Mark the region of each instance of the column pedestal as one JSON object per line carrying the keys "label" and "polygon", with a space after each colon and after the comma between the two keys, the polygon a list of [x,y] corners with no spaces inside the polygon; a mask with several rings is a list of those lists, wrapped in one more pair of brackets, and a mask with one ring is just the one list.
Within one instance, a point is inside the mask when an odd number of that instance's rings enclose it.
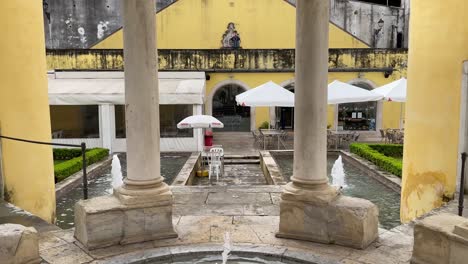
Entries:
{"label": "column pedestal", "polygon": [[327,94],[328,72],[329,8],[329,0],[296,0],[296,42],[295,71],[296,78],[295,87],[295,128],[293,173],[292,182],[286,185],[281,197],[280,208],[280,223],[278,237],[297,239],[325,243],[332,243],[357,248],[365,248],[378,237],[378,210],[376,206],[367,200],[342,196],[334,187],[329,185],[327,174]]}
{"label": "column pedestal", "polygon": [[122,0],[122,10],[124,31],[125,77],[125,87],[127,150],[127,177],[124,181],[124,185],[114,190],[114,195],[99,197],[85,201],[78,202],[75,207],[75,236],[87,249],[92,249],[119,244],[137,243],[152,240],[178,237],[172,225],[172,209],[173,197],[168,185],[163,182],[164,178],[160,174],[160,146],[159,93],[157,75],[157,66],[155,12],[155,0]]}
{"label": "column pedestal", "polygon": [[134,186],[129,185],[125,185],[114,191],[114,195],[98,197],[92,199],[79,201],[75,206],[75,236],[84,246],[90,250],[114,245],[136,243],[154,240],[172,238],[177,238],[177,233],[173,230],[172,217],[172,204],[173,198],[169,188],[164,182],[159,187],[145,188],[138,189]]}
{"label": "column pedestal", "polygon": [[279,231],[276,237],[312,241],[314,242],[336,244],[361,249],[365,248],[377,238],[378,232],[378,210],[376,206],[367,200],[343,196],[334,188],[327,184],[319,186],[310,186],[310,188],[299,186],[293,183],[289,183],[285,188],[281,196],[280,209],[280,222]]}

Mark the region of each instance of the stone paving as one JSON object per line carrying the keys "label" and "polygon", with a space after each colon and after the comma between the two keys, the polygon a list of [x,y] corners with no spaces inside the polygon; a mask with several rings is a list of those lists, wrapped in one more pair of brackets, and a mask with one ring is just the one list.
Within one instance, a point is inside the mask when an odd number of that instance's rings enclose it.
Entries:
{"label": "stone paving", "polygon": [[281,254],[313,254],[316,258],[315,263],[368,264],[372,263],[385,264],[392,264],[409,263],[413,242],[411,226],[401,226],[391,230],[380,229],[380,239],[364,250],[356,250],[334,245],[327,245],[295,240],[275,238],[279,222],[279,203],[282,186],[231,187],[221,186],[194,186],[192,187],[173,187],[174,201],[173,222],[179,236],[178,238],[121,246],[117,246],[89,251],[85,250],[73,237],[73,230],[53,231],[40,234],[40,253],[44,263],[58,263],[62,264],[71,263],[107,263],[128,263],[136,256],[148,256],[155,248],[166,249],[169,253],[178,251],[180,247],[190,245],[189,249],[204,246],[214,249],[218,248],[222,245],[224,232],[229,232],[235,245],[254,249],[260,247],[276,250],[280,247],[284,250]]}
{"label": "stone paving", "polygon": [[251,132],[216,132],[216,130],[213,134],[213,145],[222,145],[226,155],[242,155],[247,156],[254,155],[258,155],[258,149],[255,145],[253,136]]}
{"label": "stone paving", "polygon": [[231,186],[245,186],[262,185],[266,185],[267,183],[259,164],[235,164],[231,165],[224,165],[224,175],[220,176],[218,181],[215,176],[212,176],[211,183],[208,177],[195,177],[194,180],[193,185],[208,185]]}

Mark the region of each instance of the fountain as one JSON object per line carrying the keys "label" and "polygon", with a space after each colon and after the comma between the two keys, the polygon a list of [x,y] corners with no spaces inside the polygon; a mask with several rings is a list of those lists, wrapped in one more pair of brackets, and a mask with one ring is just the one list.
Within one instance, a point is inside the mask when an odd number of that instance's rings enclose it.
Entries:
{"label": "fountain", "polygon": [[114,190],[119,187],[123,184],[123,178],[122,174],[121,165],[120,161],[117,155],[113,155],[111,170],[112,180],[112,186]]}
{"label": "fountain", "polygon": [[347,187],[345,180],[344,164],[343,166],[343,164],[341,155],[340,155],[334,164],[331,171],[332,181],[332,185],[337,187],[341,189]]}

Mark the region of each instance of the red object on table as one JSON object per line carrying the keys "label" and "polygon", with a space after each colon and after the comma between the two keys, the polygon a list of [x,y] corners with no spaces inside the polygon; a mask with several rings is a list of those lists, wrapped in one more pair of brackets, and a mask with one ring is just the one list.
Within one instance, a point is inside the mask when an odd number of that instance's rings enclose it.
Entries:
{"label": "red object on table", "polygon": [[213,132],[211,131],[205,131],[204,140],[204,145],[207,146],[212,146],[213,144]]}

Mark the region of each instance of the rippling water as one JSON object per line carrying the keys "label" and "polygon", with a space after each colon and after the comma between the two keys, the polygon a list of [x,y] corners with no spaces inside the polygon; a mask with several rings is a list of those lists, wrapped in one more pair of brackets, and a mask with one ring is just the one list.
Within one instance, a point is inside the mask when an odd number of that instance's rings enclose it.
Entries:
{"label": "rippling water", "polygon": [[[394,191],[372,178],[366,175],[359,169],[344,161],[345,178],[347,186],[348,187],[342,190],[344,195],[361,198],[369,200],[378,206],[379,210],[379,219],[381,226],[386,229],[390,229],[399,225],[400,225],[400,194]],[[293,153],[276,153],[272,152],[272,154],[282,172],[283,176],[289,182],[292,175],[293,167]],[[331,179],[331,170],[334,163],[338,156],[336,155],[328,155],[327,168],[329,178]]]}
{"label": "rippling water", "polygon": [[[80,185],[61,198],[57,200],[57,218],[56,225],[63,229],[66,229],[74,227],[74,206],[76,202],[83,198],[82,186]],[[166,154],[161,154],[161,175],[164,177],[167,184],[171,184],[187,160],[191,153],[168,153]],[[105,169],[105,170],[101,176],[98,176],[91,180],[89,180],[88,187],[88,194],[89,198],[112,194],[113,191],[112,186],[111,166]],[[119,158],[121,162],[123,176],[127,176],[126,165],[126,154],[119,154]]]}

